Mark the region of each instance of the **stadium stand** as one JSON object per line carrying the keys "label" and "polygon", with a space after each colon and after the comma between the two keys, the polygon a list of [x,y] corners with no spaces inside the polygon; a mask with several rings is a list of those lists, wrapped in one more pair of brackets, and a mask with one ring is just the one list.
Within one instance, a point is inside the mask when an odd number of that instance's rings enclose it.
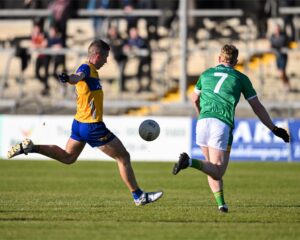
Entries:
{"label": "stadium stand", "polygon": [[[189,14],[196,19],[197,28],[196,34],[187,39],[186,80],[183,91],[186,96],[182,97],[181,73],[181,49],[180,26],[182,20],[179,13],[172,23],[170,30],[159,27],[160,39],[156,42],[151,42],[153,56],[153,91],[140,94],[135,93],[137,86],[134,80],[128,82],[131,92],[118,92],[118,66],[111,55],[107,64],[100,73],[105,90],[106,105],[105,114],[161,115],[193,115],[193,110],[188,101],[189,95],[201,72],[208,67],[215,65],[220,47],[226,42],[234,43],[240,50],[239,69],[249,75],[261,98],[277,117],[287,113],[291,116],[299,116],[299,93],[296,91],[288,93],[284,92],[276,73],[275,58],[268,44],[268,38],[258,38],[257,26],[252,12],[248,13],[246,8],[240,9],[237,3],[234,8],[224,9],[191,9]],[[72,87],[64,88],[53,76],[49,79],[51,87],[51,97],[40,96],[41,85],[34,77],[33,67],[37,51],[26,51],[30,58],[26,69],[22,69],[22,58],[16,55],[16,42],[23,49],[28,49],[29,45],[28,39],[30,35],[32,24],[32,16],[38,16],[47,17],[50,13],[45,9],[36,11],[22,9],[21,1],[17,1],[12,7],[7,0],[2,7],[10,10],[0,10],[0,28],[4,30],[0,34],[0,48],[2,65],[0,69],[0,113],[38,113],[73,114],[75,95]],[[101,15],[113,15],[117,18],[121,17],[124,13],[121,9],[104,11],[98,10],[94,12],[86,10],[83,1],[77,1],[77,14],[68,21],[67,44],[68,48],[61,50],[67,57],[67,68],[69,72],[73,71],[86,56],[84,50],[94,35],[90,16]],[[291,42],[292,48],[288,49],[289,59],[287,71],[292,85],[296,90],[300,88],[300,84],[298,80],[300,74],[297,62],[300,56],[298,41]],[[145,11],[135,10],[132,14],[140,15],[159,16],[163,13],[160,9]],[[136,75],[136,61],[133,57],[128,64],[127,75]],[[279,9],[282,15],[290,13],[297,15],[300,11],[297,7]],[[146,34],[145,19],[141,18],[137,24],[142,34]],[[237,112],[242,116],[248,116],[249,112],[246,104],[241,104],[241,111]],[[118,25],[120,29],[125,28],[126,22],[123,18],[119,18]],[[281,15],[268,21],[269,27],[272,27],[272,21],[282,22]],[[49,49],[44,49],[45,53],[52,54]],[[45,8],[50,1],[44,1]],[[294,18],[296,25],[298,27],[298,19]]]}

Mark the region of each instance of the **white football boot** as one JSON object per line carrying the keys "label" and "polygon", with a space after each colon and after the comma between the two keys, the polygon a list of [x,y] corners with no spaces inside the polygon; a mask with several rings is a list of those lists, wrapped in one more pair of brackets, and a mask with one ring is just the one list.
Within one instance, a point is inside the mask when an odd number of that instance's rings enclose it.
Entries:
{"label": "white football boot", "polygon": [[219,211],[223,213],[227,213],[228,211],[228,207],[226,204],[218,207]]}
{"label": "white football boot", "polygon": [[157,191],[159,192],[144,192],[140,197],[140,198],[134,200],[134,201],[136,205],[136,206],[145,205],[149,203],[155,202],[156,201],[163,196],[163,192],[161,191]]}
{"label": "white football boot", "polygon": [[16,156],[21,154],[25,154],[26,155],[32,151],[34,145],[31,139],[26,139],[22,141],[22,142],[17,144],[10,149],[7,154],[7,158],[9,159]]}

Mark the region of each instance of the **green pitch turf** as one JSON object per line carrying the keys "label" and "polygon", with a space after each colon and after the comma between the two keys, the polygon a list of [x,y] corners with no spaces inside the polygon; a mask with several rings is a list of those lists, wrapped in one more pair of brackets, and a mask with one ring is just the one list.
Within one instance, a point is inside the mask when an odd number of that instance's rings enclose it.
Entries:
{"label": "green pitch turf", "polygon": [[135,207],[130,194],[119,177],[116,164],[112,162],[93,162],[81,161],[69,166],[63,165],[54,161],[12,161],[0,160],[0,239],[57,240],[127,239],[153,239],[157,240],[196,239],[300,239],[300,163],[230,163],[227,173],[225,177],[225,196],[230,212],[226,214],[219,213],[212,195],[207,184],[206,177],[201,173],[193,169],[188,169],[175,176],[171,174],[173,163],[133,163],[137,178],[142,188],[149,191],[163,189],[165,196],[156,203],[140,207]]}

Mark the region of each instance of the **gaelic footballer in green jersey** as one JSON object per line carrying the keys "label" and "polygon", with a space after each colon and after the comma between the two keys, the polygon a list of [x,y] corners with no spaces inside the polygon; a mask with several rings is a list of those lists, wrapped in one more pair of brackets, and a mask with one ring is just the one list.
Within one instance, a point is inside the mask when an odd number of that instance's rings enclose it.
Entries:
{"label": "gaelic footballer in green jersey", "polygon": [[222,47],[219,59],[219,63],[216,67],[210,68],[202,73],[196,84],[192,99],[195,109],[198,115],[198,120],[196,130],[196,142],[200,147],[206,160],[191,159],[186,152],[179,155],[179,161],[173,166],[173,174],[176,175],[179,171],[188,167],[192,167],[205,173],[208,177],[208,182],[217,202],[218,208],[221,212],[228,212],[228,208],[224,200],[223,185],[223,178],[229,161],[232,138],[232,131],[234,124],[235,109],[242,94],[249,103],[255,113],[264,125],[270,129],[275,135],[281,138],[286,142],[289,142],[289,134],[283,129],[275,126],[266,110],[257,97],[254,89],[248,77],[234,68],[238,60],[238,50],[235,46],[226,44]]}

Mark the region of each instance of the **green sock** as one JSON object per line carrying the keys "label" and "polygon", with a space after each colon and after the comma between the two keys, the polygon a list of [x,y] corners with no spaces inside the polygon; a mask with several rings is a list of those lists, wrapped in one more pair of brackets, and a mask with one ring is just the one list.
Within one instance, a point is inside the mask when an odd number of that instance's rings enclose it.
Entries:
{"label": "green sock", "polygon": [[191,159],[192,161],[191,167],[195,168],[196,169],[201,170],[202,169],[202,165],[203,165],[201,160],[195,159]]}
{"label": "green sock", "polygon": [[217,203],[219,207],[225,205],[224,194],[223,195],[223,190],[220,191],[216,192],[215,191],[214,195]]}

